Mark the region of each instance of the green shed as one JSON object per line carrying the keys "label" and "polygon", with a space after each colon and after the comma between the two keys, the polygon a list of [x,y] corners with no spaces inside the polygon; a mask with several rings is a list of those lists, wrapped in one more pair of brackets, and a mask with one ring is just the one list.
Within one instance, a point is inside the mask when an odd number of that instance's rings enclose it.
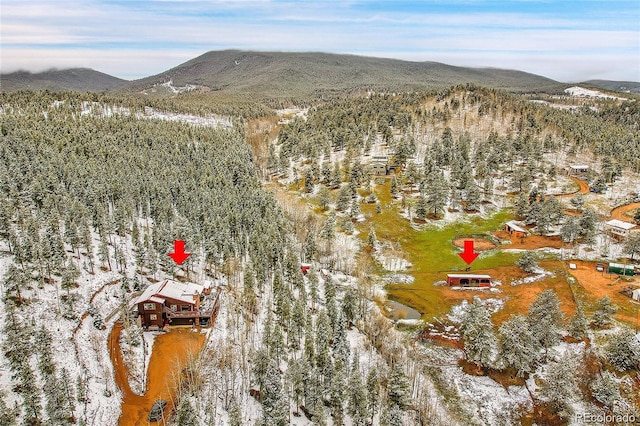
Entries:
{"label": "green shed", "polygon": [[609,273],[614,273],[625,276],[632,276],[635,274],[633,265],[629,265],[617,263],[609,263],[608,270]]}

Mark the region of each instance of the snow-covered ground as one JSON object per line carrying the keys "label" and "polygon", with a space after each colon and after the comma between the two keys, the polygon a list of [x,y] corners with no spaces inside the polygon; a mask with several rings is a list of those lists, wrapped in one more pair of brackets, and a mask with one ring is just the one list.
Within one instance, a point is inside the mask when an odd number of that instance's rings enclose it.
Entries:
{"label": "snow-covered ground", "polygon": [[622,100],[626,98],[616,97],[618,96],[609,95],[599,91],[585,88],[578,86],[573,86],[564,90],[564,92],[572,96],[579,97],[598,98],[605,99],[609,99]]}

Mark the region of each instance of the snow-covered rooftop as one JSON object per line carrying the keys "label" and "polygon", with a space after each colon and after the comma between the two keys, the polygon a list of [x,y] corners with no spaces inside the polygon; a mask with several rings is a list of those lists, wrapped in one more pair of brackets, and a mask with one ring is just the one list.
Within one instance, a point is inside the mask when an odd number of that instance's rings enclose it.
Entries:
{"label": "snow-covered rooftop", "polygon": [[195,302],[193,296],[197,294],[202,294],[204,287],[198,284],[192,283],[186,283],[170,280],[165,280],[163,281],[149,286],[132,304],[136,304],[147,301],[151,301],[159,303],[163,303],[165,298],[175,299],[185,303],[194,304]]}
{"label": "snow-covered rooftop", "polygon": [[528,230],[523,227],[523,226],[519,224],[515,221],[510,221],[505,224],[507,225],[512,229],[519,232],[528,233]]}
{"label": "snow-covered rooftop", "polygon": [[636,227],[636,225],[632,223],[626,222],[617,219],[613,219],[606,222],[606,225],[617,228],[628,230],[632,229]]}

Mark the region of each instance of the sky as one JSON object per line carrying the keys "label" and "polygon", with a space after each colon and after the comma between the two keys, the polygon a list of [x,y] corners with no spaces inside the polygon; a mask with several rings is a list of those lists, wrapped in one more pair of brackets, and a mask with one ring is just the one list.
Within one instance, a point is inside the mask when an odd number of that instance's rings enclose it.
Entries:
{"label": "sky", "polygon": [[18,70],[41,71],[52,68],[87,67],[126,79],[135,79],[159,73],[211,50],[234,49],[269,51],[315,51],[395,58],[416,61],[435,61],[462,66],[508,68],[531,72],[565,82],[599,79],[640,81],[640,0],[615,1],[523,0],[506,2],[474,0],[372,1],[339,1],[143,0],[0,0],[0,70],[4,73]]}

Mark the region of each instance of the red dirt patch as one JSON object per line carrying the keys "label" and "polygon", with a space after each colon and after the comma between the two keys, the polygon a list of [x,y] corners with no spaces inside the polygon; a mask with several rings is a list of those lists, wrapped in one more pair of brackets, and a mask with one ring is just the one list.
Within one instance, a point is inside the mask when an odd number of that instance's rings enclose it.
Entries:
{"label": "red dirt patch", "polygon": [[611,218],[616,219],[627,222],[634,223],[633,218],[626,215],[626,213],[634,210],[640,208],[640,203],[633,203],[621,206],[616,208],[611,211]]}
{"label": "red dirt patch", "polygon": [[525,238],[512,238],[505,230],[502,230],[494,232],[494,236],[501,240],[510,240],[512,244],[501,247],[503,248],[522,249],[530,250],[547,247],[554,248],[561,248],[563,243],[560,236],[550,236],[530,235]]}
{"label": "red dirt patch", "polygon": [[[119,421],[119,425],[125,426],[141,426],[148,425],[148,416],[151,406],[156,399],[165,399],[168,403],[165,413],[169,415],[173,409],[174,397],[174,375],[179,374],[178,367],[185,364],[189,357],[196,356],[203,345],[205,338],[204,334],[185,328],[173,328],[170,332],[157,336],[154,343],[147,376],[147,390],[143,396],[138,396],[131,391],[127,377],[128,371],[123,361],[119,343],[119,337],[123,326],[118,322],[114,326],[109,338],[109,348],[114,368],[116,382],[123,394],[122,411]],[[164,424],[161,420],[158,424]]]}
{"label": "red dirt patch", "polygon": [[576,264],[577,269],[567,271],[578,280],[579,284],[587,294],[589,303],[595,303],[596,300],[608,295],[612,302],[620,308],[616,316],[617,319],[625,322],[631,325],[635,325],[637,320],[637,306],[632,305],[632,300],[628,297],[620,293],[623,287],[630,285],[640,285],[640,279],[637,277],[627,277],[625,281],[616,274],[610,274],[606,272],[600,272],[596,270],[597,262],[590,262],[573,260],[570,262]]}
{"label": "red dirt patch", "polygon": [[496,244],[489,240],[481,238],[460,238],[453,240],[453,244],[457,247],[464,248],[464,242],[470,240],[474,241],[474,250],[478,251],[482,251],[491,250],[496,248]]}

